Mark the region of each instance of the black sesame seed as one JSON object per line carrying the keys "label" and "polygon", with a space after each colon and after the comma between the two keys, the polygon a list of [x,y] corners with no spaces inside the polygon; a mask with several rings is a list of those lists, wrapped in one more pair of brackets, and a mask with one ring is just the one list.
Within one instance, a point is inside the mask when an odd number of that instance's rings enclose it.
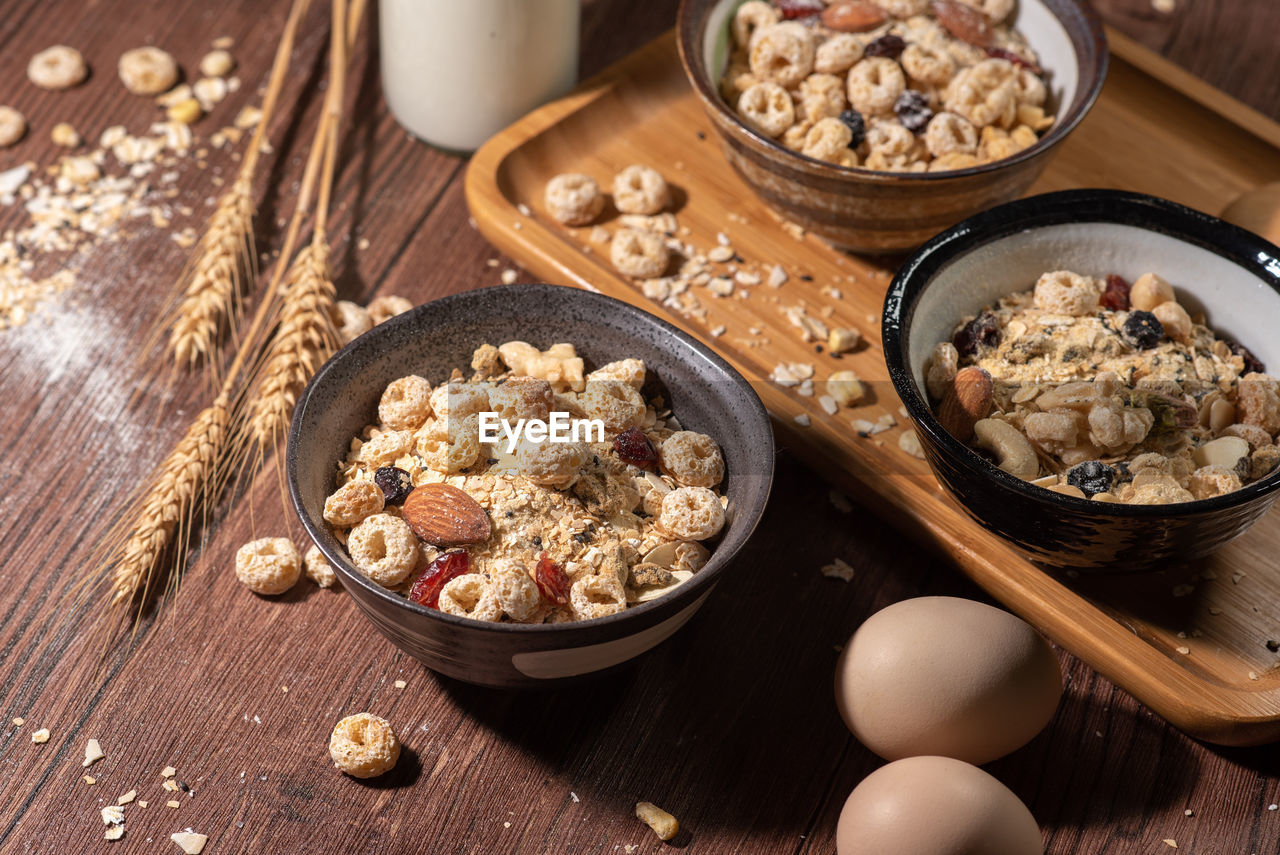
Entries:
{"label": "black sesame seed", "polygon": [[1266,645],[1267,649],[1273,652],[1280,652],[1280,641],[1270,639],[1266,641]]}

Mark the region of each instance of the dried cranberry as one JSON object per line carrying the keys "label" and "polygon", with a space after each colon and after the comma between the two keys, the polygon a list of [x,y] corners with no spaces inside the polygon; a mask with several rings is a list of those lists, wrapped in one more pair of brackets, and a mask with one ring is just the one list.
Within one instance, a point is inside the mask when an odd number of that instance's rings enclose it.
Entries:
{"label": "dried cranberry", "polygon": [[382,491],[385,504],[395,506],[402,505],[413,489],[413,485],[410,474],[401,468],[387,466],[377,469],[374,476],[374,482]]}
{"label": "dried cranberry", "polygon": [[562,566],[550,559],[547,553],[543,552],[539,557],[535,572],[535,581],[543,598],[550,602],[560,605],[566,605],[569,601],[571,583]]}
{"label": "dried cranberry", "polygon": [[1115,480],[1116,472],[1111,466],[1096,460],[1091,460],[1079,464],[1071,468],[1067,473],[1067,483],[1081,490],[1088,497],[1110,490]]}
{"label": "dried cranberry", "polygon": [[457,577],[470,572],[471,565],[469,553],[464,550],[457,550],[439,555],[413,585],[409,594],[409,599],[428,608],[434,609],[438,608],[438,601],[440,593],[447,583]]}
{"label": "dried cranberry", "polygon": [[821,0],[775,0],[775,5],[784,20],[801,19],[819,15],[827,6]]}
{"label": "dried cranberry", "polygon": [[1164,336],[1164,329],[1162,324],[1156,316],[1150,312],[1139,310],[1131,311],[1120,332],[1122,338],[1133,347],[1143,350],[1154,348]]}
{"label": "dried cranberry", "polygon": [[953,344],[961,356],[974,356],[981,347],[993,347],[999,344],[1000,338],[1000,328],[998,319],[991,312],[983,312],[959,330],[953,338]]}
{"label": "dried cranberry", "polygon": [[855,109],[849,108],[840,113],[838,119],[850,129],[852,138],[848,145],[849,149],[856,148],[865,140],[866,128],[865,120],[861,113]]}
{"label": "dried cranberry", "polygon": [[613,441],[614,452],[625,462],[643,468],[657,463],[658,457],[655,447],[640,428],[631,428],[619,434]]}
{"label": "dried cranberry", "polygon": [[894,110],[903,126],[917,135],[923,131],[934,114],[930,108],[926,96],[919,91],[907,89],[899,96],[894,106]]}
{"label": "dried cranberry", "polygon": [[1041,68],[1034,62],[1010,50],[996,47],[986,47],[986,52],[989,57],[1008,61],[1016,66],[1026,68],[1038,75],[1042,73]]}
{"label": "dried cranberry", "polygon": [[1235,341],[1223,339],[1227,346],[1233,354],[1242,357],[1245,372],[1266,373],[1265,365],[1251,353],[1249,349]]}
{"label": "dried cranberry", "polygon": [[1131,288],[1131,284],[1121,276],[1115,274],[1111,274],[1106,277],[1106,288],[1099,301],[1100,305],[1104,308],[1113,310],[1122,311],[1129,309],[1129,296]]}
{"label": "dried cranberry", "polygon": [[891,34],[886,34],[869,43],[864,50],[864,56],[884,57],[896,60],[905,49],[906,43],[901,37]]}

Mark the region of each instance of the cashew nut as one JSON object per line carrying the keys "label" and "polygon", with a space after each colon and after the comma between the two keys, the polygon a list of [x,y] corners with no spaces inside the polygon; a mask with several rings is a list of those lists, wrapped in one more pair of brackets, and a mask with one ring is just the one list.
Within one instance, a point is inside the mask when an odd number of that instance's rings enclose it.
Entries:
{"label": "cashew nut", "polygon": [[523,341],[513,341],[502,344],[498,349],[503,362],[516,374],[547,380],[558,391],[569,389],[581,392],[585,387],[582,359],[577,356],[572,344],[556,344],[544,352]]}
{"label": "cashew nut", "polygon": [[1024,480],[1034,479],[1039,470],[1039,463],[1031,444],[1017,428],[1007,422],[991,418],[979,420],[974,426],[974,445],[996,455],[998,468]]}

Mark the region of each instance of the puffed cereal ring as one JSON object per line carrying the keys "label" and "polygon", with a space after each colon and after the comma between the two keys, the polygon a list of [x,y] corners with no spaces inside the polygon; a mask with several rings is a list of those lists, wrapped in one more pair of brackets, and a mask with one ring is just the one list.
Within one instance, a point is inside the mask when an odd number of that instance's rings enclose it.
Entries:
{"label": "puffed cereal ring", "polygon": [[353,302],[345,300],[339,300],[336,304],[334,311],[334,326],[340,342],[345,345],[371,329],[373,325],[369,312],[364,308]]}
{"label": "puffed cereal ring", "polygon": [[487,389],[484,385],[460,382],[450,382],[439,385],[430,395],[430,409],[439,419],[457,418],[461,419],[490,410],[490,404]]}
{"label": "puffed cereal ring", "polygon": [[965,154],[972,155],[976,153],[978,141],[978,134],[972,123],[957,114],[943,111],[938,113],[929,121],[924,136],[925,143],[931,155],[937,159],[949,154]]}
{"label": "puffed cereal ring", "polygon": [[576,619],[583,620],[602,617],[621,612],[626,608],[626,596],[625,589],[614,577],[606,575],[580,577],[574,581],[570,593],[570,604]]}
{"label": "puffed cereal ring", "polygon": [[480,452],[478,415],[470,415],[465,418],[447,417],[427,422],[415,435],[416,452],[430,469],[445,474],[455,474],[475,464]]}
{"label": "puffed cereal ring", "polygon": [[0,105],[0,148],[11,146],[20,140],[25,134],[27,128],[25,118],[18,110],[8,106]]}
{"label": "puffed cereal ring", "polygon": [[684,430],[673,433],[663,441],[659,450],[659,460],[662,470],[683,486],[712,487],[720,483],[724,475],[724,462],[720,448],[712,437],[697,432]]}
{"label": "puffed cereal ring", "polygon": [[328,589],[338,583],[336,573],[319,548],[313,544],[304,555],[303,564],[305,575],[319,587]]}
{"label": "puffed cereal ring", "polygon": [[268,537],[249,542],[239,548],[235,557],[235,574],[238,580],[256,593],[266,595],[276,595],[288,591],[298,580],[301,574],[301,562],[297,549],[289,539]]}
{"label": "puffed cereal ring", "polygon": [[368,517],[383,512],[385,500],[382,491],[372,480],[351,480],[326,499],[323,513],[324,519],[334,526],[345,527],[354,526]]}
{"label": "puffed cereal ring", "polygon": [[753,85],[744,91],[738,101],[737,111],[740,117],[751,127],[768,137],[775,138],[784,133],[795,121],[795,110],[791,97],[784,88],[773,82],[763,82]]}
{"label": "puffed cereal ring", "polygon": [[669,263],[669,252],[662,235],[645,230],[622,228],[617,231],[610,244],[610,255],[613,265],[617,271],[625,275],[641,278],[654,278],[663,274]]}
{"label": "puffed cereal ring", "polygon": [[1102,283],[1094,278],[1063,270],[1043,273],[1034,287],[1034,304],[1037,309],[1048,313],[1081,317],[1090,315],[1097,311],[1102,289]]}
{"label": "puffed cereal ring", "polygon": [[814,70],[819,73],[840,74],[848,70],[863,57],[864,48],[862,42],[851,33],[839,33],[820,43],[815,51]]}
{"label": "puffed cereal ring", "polygon": [[615,175],[612,188],[614,204],[618,211],[627,214],[653,215],[662,211],[670,203],[670,193],[666,180],[658,171],[650,167],[638,164],[634,164],[623,169]]}
{"label": "puffed cereal ring", "polygon": [[588,383],[586,389],[579,397],[579,402],[589,418],[601,420],[609,433],[617,433],[642,424],[646,413],[646,406],[643,398],[637,390],[625,382],[613,380],[602,380]]}
{"label": "puffed cereal ring", "polygon": [[1047,88],[1042,78],[1030,69],[1022,68],[1017,72],[1015,97],[1019,105],[1043,106],[1047,98]]}
{"label": "puffed cereal ring", "polygon": [[816,122],[821,119],[838,117],[846,107],[845,84],[841,78],[833,74],[813,74],[804,80],[799,86],[801,110],[805,118]]}
{"label": "puffed cereal ring", "polygon": [[569,489],[578,479],[581,469],[591,458],[591,450],[583,442],[532,442],[527,440],[517,445],[516,458],[518,471],[528,480],[541,486],[557,489]]}
{"label": "puffed cereal ring", "polygon": [[643,387],[646,375],[646,367],[642,360],[635,358],[628,358],[609,363],[589,373],[586,379],[590,382],[600,380],[618,380],[624,382],[638,390]]}
{"label": "puffed cereal ring", "polygon": [[378,407],[378,416],[381,422],[393,430],[415,430],[423,425],[432,414],[430,399],[432,391],[431,383],[422,377],[415,374],[396,379],[386,387],[381,397]]}
{"label": "puffed cereal ring", "polygon": [[804,145],[805,139],[814,122],[808,119],[801,119],[785,131],[782,136],[781,141],[786,147],[795,151],[801,151]]}
{"label": "puffed cereal ring", "polygon": [[976,155],[962,152],[952,152],[934,158],[928,165],[928,172],[939,172],[963,169],[978,165],[979,161]]}
{"label": "puffed cereal ring", "polygon": [[490,583],[497,601],[504,613],[514,621],[524,623],[533,621],[540,616],[543,604],[538,587],[522,563],[509,559],[500,559],[491,563],[489,569]]}
{"label": "puffed cereal ring", "polygon": [[391,770],[397,763],[400,753],[400,743],[390,725],[386,720],[368,713],[360,713],[343,718],[334,726],[329,745],[329,752],[335,767],[344,773],[356,778],[365,779],[378,776]]}
{"label": "puffed cereal ring", "polygon": [[674,572],[684,571],[691,573],[696,573],[702,569],[710,558],[710,552],[698,542],[681,542],[676,544],[674,561],[668,568]]}
{"label": "puffed cereal ring", "polygon": [[477,620],[496,622],[502,617],[503,611],[493,590],[487,579],[480,573],[468,573],[450,580],[441,590],[438,600],[439,611],[461,617],[467,617]]}
{"label": "puffed cereal ring", "polygon": [[912,132],[898,122],[891,120],[880,120],[872,123],[866,132],[866,143],[871,152],[887,157],[912,155],[916,144],[916,137]]}
{"label": "puffed cereal ring", "polygon": [[813,71],[816,48],[812,33],[802,24],[788,21],[772,25],[758,31],[752,39],[749,58],[752,73],[763,79],[787,88],[796,86]]}
{"label": "puffed cereal ring", "polygon": [[928,164],[911,154],[903,155],[893,155],[880,151],[873,151],[868,156],[863,164],[865,168],[876,171],[897,172],[921,172],[927,169]]}
{"label": "puffed cereal ring", "polygon": [[656,526],[661,532],[680,540],[695,541],[706,540],[714,537],[722,530],[725,520],[725,513],[718,496],[711,490],[705,487],[687,486],[670,491],[663,500],[661,513]]}
{"label": "puffed cereal ring", "polygon": [[834,163],[840,163],[843,152],[847,151],[852,138],[852,131],[845,123],[836,118],[823,118],[815,123],[806,135],[801,153],[812,158]]}
{"label": "puffed cereal ring", "polygon": [[170,89],[176,84],[179,74],[177,64],[171,55],[157,47],[147,46],[125,52],[120,58],[118,65],[118,75],[129,92],[139,95],[157,95]]}
{"label": "puffed cereal ring", "polygon": [[957,73],[948,85],[943,95],[943,102],[946,109],[964,117],[978,127],[998,124],[1008,126],[1016,118],[1018,77],[1016,68],[1004,59],[987,59]]}
{"label": "puffed cereal ring", "polygon": [[369,302],[367,309],[374,325],[380,324],[391,318],[404,313],[413,308],[413,303],[406,298],[396,295],[382,295]]}
{"label": "puffed cereal ring", "polygon": [[409,430],[398,431],[397,430],[380,431],[362,445],[357,455],[359,461],[375,468],[392,464],[399,458],[408,454],[414,446],[415,440],[414,432]]}
{"label": "puffed cereal ring", "polygon": [[82,82],[87,75],[88,69],[80,52],[72,47],[61,45],[55,45],[36,54],[29,62],[27,69],[28,78],[35,85],[45,89],[56,90],[70,88]]}
{"label": "puffed cereal ring", "polygon": [[353,528],[348,535],[347,549],[352,561],[369,579],[385,587],[392,587],[402,582],[415,568],[419,559],[419,546],[417,537],[403,519],[383,512],[368,517]]}
{"label": "puffed cereal ring", "polygon": [[513,424],[522,419],[545,421],[556,404],[551,383],[540,378],[525,376],[512,376],[488,392],[489,407],[501,419]]}
{"label": "puffed cereal ring", "polygon": [[955,62],[949,54],[935,47],[920,43],[912,43],[907,45],[900,58],[900,62],[908,75],[915,81],[936,86],[946,85],[955,73]]}
{"label": "puffed cereal ring", "polygon": [[554,176],[546,186],[544,200],[545,207],[554,219],[564,224],[577,226],[589,224],[603,211],[604,201],[599,186],[594,179],[587,175],[578,173],[567,173]]}
{"label": "puffed cereal ring", "polygon": [[886,57],[873,56],[862,59],[850,69],[847,79],[847,95],[850,104],[865,116],[891,113],[896,102],[906,88],[906,80],[902,69],[897,62]]}
{"label": "puffed cereal ring", "polygon": [[748,48],[755,33],[779,22],[779,12],[769,3],[764,0],[749,0],[738,7],[735,12],[732,28],[735,45],[744,48]]}

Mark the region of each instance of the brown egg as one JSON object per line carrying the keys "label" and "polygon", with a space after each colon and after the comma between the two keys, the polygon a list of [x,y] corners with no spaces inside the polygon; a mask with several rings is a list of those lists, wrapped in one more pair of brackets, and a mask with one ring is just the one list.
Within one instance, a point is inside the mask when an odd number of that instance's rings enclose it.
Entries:
{"label": "brown egg", "polygon": [[920,756],[889,763],[864,779],[849,796],[839,818],[836,836],[838,855],[1016,855],[1043,855],[1043,844],[1038,824],[1019,798],[991,775],[967,763],[946,757]]}
{"label": "brown egg", "polygon": [[873,752],[889,760],[921,755],[948,756],[976,764],[987,763],[1020,747],[1032,738],[1051,720],[1063,690],[1057,658],[1042,637],[1025,622],[1005,611],[975,601],[946,597],[925,597],[898,602],[869,617],[853,635],[838,661],[835,682],[837,704],[844,720],[856,737]]}

